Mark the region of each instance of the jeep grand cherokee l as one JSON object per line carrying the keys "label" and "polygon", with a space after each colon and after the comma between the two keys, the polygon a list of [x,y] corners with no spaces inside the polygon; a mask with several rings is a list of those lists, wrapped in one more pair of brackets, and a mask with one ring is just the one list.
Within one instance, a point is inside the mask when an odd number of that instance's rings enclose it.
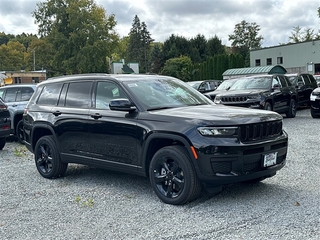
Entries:
{"label": "jeep grand cherokee l", "polygon": [[219,94],[215,98],[214,102],[218,104],[222,104],[230,106],[247,107],[247,108],[271,110],[280,113],[285,113],[287,117],[292,118],[296,116],[297,100],[298,96],[297,95],[296,88],[292,86],[287,77],[283,75],[261,75],[257,76],[252,76],[239,79],[230,87],[229,91]]}
{"label": "jeep grand cherokee l", "polygon": [[318,87],[317,83],[313,75],[312,74],[304,73],[293,73],[291,74],[286,74],[291,84],[296,87],[297,91],[298,99],[299,106],[308,105],[309,107],[310,103],[310,95],[314,89]]}
{"label": "jeep grand cherokee l", "polygon": [[153,190],[163,202],[171,204],[184,204],[198,197],[203,186],[209,191],[218,192],[222,190],[222,185],[244,181],[258,181],[272,176],[285,165],[288,145],[288,137],[282,126],[283,117],[277,113],[270,111],[228,107],[214,104],[211,100],[187,84],[175,78],[165,76],[130,74],[125,75],[87,74],[53,78],[40,83],[25,109],[24,118],[25,143],[28,149],[34,153],[37,170],[44,178],[56,178],[64,175],[67,169],[68,163],[75,163],[95,166],[149,177]]}

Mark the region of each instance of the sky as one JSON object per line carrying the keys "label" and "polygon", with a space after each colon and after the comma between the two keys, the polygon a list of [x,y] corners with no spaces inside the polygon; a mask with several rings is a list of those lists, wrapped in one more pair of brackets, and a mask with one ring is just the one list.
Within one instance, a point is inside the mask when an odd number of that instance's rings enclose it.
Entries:
{"label": "sky", "polygon": [[[264,38],[262,42],[262,47],[270,47],[289,42],[289,38],[292,34],[293,28],[299,26],[303,29],[311,28],[318,32],[320,28],[320,21],[317,10],[320,6],[320,0],[207,0],[95,0],[96,4],[102,7],[106,10],[107,15],[114,14],[117,22],[116,29],[120,37],[127,36],[132,26],[133,20],[135,15],[139,16],[140,22],[145,22],[152,38],[157,42],[163,42],[169,38],[172,34],[184,37],[188,39],[195,37],[199,34],[204,35],[207,40],[215,36],[219,38],[224,46],[232,46],[228,36],[234,33],[235,25],[244,20],[249,23],[255,23],[261,27],[259,34]],[[32,12],[37,9],[36,4],[45,0],[0,0],[0,32],[17,35],[22,33],[37,34],[38,27],[34,22]]]}

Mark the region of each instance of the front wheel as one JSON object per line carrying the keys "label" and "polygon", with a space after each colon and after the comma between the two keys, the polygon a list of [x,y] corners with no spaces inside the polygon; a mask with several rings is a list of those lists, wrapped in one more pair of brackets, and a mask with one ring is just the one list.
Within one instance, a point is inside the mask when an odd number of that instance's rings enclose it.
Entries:
{"label": "front wheel", "polygon": [[266,102],[264,108],[265,110],[272,111],[272,105],[268,102]]}
{"label": "front wheel", "polygon": [[296,115],[296,111],[297,105],[296,107],[296,102],[293,98],[292,100],[291,98],[289,108],[286,114],[287,117],[290,118],[294,118]]}
{"label": "front wheel", "polygon": [[312,109],[310,111],[312,118],[319,118],[320,116],[314,113]]}
{"label": "front wheel", "polygon": [[151,161],[149,170],[150,182],[157,196],[164,202],[168,204],[179,205],[193,200],[197,198],[201,192],[202,188],[202,184],[198,179],[190,158],[185,148],[181,146],[168,146],[161,149],[156,152]]}
{"label": "front wheel", "polygon": [[60,177],[64,175],[67,169],[68,164],[61,161],[59,152],[55,142],[52,136],[43,136],[38,140],[36,144],[34,153],[35,159],[35,163],[38,171],[43,177],[48,178],[55,178]]}

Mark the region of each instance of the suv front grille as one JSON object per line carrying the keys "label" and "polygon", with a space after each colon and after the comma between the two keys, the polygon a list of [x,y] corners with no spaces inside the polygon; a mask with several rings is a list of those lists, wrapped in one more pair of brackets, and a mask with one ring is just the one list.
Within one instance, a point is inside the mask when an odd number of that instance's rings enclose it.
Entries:
{"label": "suv front grille", "polygon": [[262,140],[276,137],[281,135],[282,133],[282,122],[281,120],[279,121],[267,122],[261,123],[244,125],[240,127],[240,140],[243,142],[248,142],[258,140]]}
{"label": "suv front grille", "polygon": [[228,97],[223,97],[222,96],[221,101],[225,103],[240,102],[246,102],[247,100],[247,96],[230,96]]}

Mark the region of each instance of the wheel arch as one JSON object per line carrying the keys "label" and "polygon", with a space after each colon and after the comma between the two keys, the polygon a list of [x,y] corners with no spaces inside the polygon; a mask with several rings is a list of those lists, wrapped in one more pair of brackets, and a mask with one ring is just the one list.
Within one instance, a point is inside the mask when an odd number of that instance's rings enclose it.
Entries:
{"label": "wheel arch", "polygon": [[49,126],[45,123],[37,123],[39,124],[35,124],[32,130],[31,137],[31,143],[33,151],[35,150],[35,147],[38,140],[42,137],[48,135],[53,135],[56,142],[56,139],[53,128]]}
{"label": "wheel arch", "polygon": [[187,138],[183,136],[170,133],[152,133],[147,139],[143,148],[142,154],[143,158],[142,165],[142,169],[144,174],[149,177],[149,171],[148,173],[150,163],[152,158],[157,151],[162,148],[166,146],[180,145],[185,147],[189,155],[190,156],[194,167],[197,169],[197,165],[195,163],[195,159],[191,149],[192,144],[191,143]]}

